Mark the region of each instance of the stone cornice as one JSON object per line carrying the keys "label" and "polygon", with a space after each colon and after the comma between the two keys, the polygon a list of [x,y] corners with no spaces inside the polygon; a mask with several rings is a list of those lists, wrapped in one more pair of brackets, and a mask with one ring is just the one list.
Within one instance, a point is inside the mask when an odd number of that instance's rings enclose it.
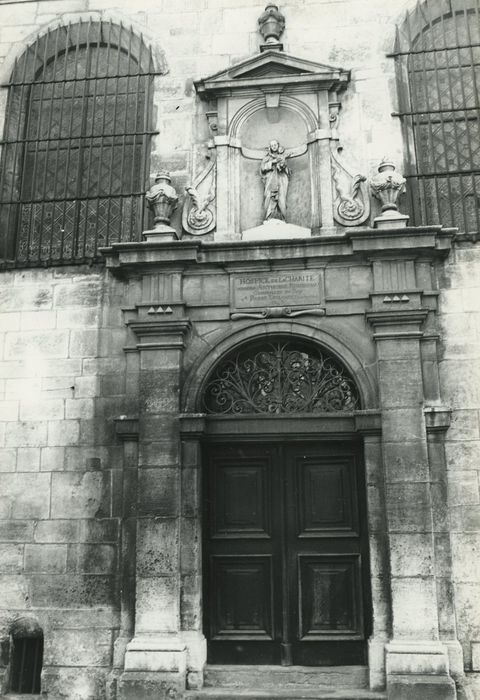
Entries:
{"label": "stone cornice", "polygon": [[329,90],[334,90],[338,91],[345,88],[350,78],[350,72],[338,67],[318,63],[296,57],[277,50],[267,50],[235,65],[231,66],[224,70],[195,82],[195,88],[200,97],[207,99],[221,95],[230,95],[238,92],[245,93],[253,90],[264,91],[271,91],[278,87],[286,90],[301,87],[306,91]]}
{"label": "stone cornice", "polygon": [[448,255],[455,231],[451,229],[443,229],[439,226],[413,227],[383,231],[368,228],[354,229],[343,234],[292,240],[206,242],[194,240],[155,242],[120,243],[101,249],[108,267],[115,275],[122,276],[157,269],[170,270],[193,266],[200,267],[221,265],[228,269],[247,263],[251,268],[258,264],[303,260],[306,265],[317,261],[327,262],[351,259],[369,261],[373,258],[409,258],[442,259]]}

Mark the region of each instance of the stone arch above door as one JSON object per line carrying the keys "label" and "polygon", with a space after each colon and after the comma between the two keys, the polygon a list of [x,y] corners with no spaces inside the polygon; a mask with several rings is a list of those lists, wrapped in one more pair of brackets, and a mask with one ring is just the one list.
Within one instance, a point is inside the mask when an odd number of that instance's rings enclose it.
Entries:
{"label": "stone arch above door", "polygon": [[355,351],[355,339],[343,337],[340,333],[314,327],[305,323],[275,320],[249,324],[233,332],[229,332],[218,338],[216,343],[208,346],[194,364],[193,368],[187,376],[183,386],[183,398],[182,405],[184,413],[205,413],[203,402],[203,393],[207,382],[215,368],[228,358],[251,345],[268,344],[270,340],[281,337],[292,342],[308,345],[326,357],[330,357],[343,369],[358,391],[358,404],[348,410],[366,410],[378,408],[376,384],[374,375],[366,360]]}

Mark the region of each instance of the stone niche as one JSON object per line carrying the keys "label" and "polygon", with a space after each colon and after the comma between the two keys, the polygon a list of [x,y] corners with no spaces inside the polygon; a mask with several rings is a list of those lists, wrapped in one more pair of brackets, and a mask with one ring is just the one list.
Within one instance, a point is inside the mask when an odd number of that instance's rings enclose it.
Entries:
{"label": "stone niche", "polygon": [[[234,240],[262,238],[304,237],[332,234],[342,228],[364,224],[369,215],[369,201],[365,178],[354,172],[342,158],[337,127],[341,105],[341,96],[348,86],[350,73],[342,69],[293,57],[277,49],[269,49],[233,67],[197,82],[197,93],[207,104],[206,111],[213,137],[210,144],[216,171],[210,175],[215,187],[216,240]],[[262,169],[272,141],[278,142],[288,174],[279,177],[285,196],[273,214],[268,212],[269,192],[268,177]]]}

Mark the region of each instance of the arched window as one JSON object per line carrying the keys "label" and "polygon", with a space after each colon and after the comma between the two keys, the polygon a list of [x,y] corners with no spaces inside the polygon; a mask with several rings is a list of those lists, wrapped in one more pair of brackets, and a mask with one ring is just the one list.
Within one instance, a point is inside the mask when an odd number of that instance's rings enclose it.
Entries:
{"label": "arched window", "polygon": [[360,400],[357,388],[347,371],[337,359],[312,344],[283,337],[276,337],[267,342],[255,343],[230,355],[217,366],[208,378],[204,392],[204,408],[209,414],[283,414],[349,412],[360,408]]}
{"label": "arched window", "polygon": [[411,212],[416,224],[440,223],[458,227],[461,232],[477,233],[480,229],[480,107],[479,99],[480,79],[480,14],[478,0],[440,0],[418,3],[413,11],[408,13],[402,26],[398,28],[395,52],[400,111],[407,148],[407,175],[411,200]]}
{"label": "arched window", "polygon": [[151,49],[132,30],[111,22],[81,21],[48,32],[30,45],[15,65],[10,81],[0,174],[1,228],[3,239],[0,257],[21,264],[70,263],[96,259],[99,247],[115,242],[138,239],[142,221],[142,192],[145,178],[150,130],[151,82],[154,71]]}

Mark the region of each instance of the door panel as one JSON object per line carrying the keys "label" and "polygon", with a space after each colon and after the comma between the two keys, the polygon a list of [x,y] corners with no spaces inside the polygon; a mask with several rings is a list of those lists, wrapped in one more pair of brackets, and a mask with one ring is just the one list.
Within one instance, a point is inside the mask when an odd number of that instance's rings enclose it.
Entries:
{"label": "door panel", "polygon": [[355,496],[350,464],[346,459],[336,461],[332,458],[325,458],[303,455],[292,455],[293,463],[293,469],[297,471],[297,491],[299,501],[297,507],[299,522],[299,536],[332,536],[333,532],[344,532],[353,534],[357,529],[357,513],[353,506]]}
{"label": "door panel", "polygon": [[360,557],[356,556],[321,556],[299,555],[298,560],[300,617],[299,622],[299,635],[301,640],[312,639],[317,641],[329,638],[352,636],[361,639],[361,622],[359,615],[361,604],[359,572]]}
{"label": "door panel", "polygon": [[271,556],[227,556],[221,557],[213,556],[212,561],[212,578],[216,583],[216,593],[214,623],[212,630],[212,639],[223,639],[234,640],[260,638],[272,641],[273,636],[271,603],[273,599],[272,592],[272,579]]}
{"label": "door panel", "polygon": [[215,489],[213,489],[212,532],[212,537],[247,537],[260,536],[269,537],[271,530],[268,493],[270,477],[268,462],[242,464],[227,458],[225,462],[214,462],[214,469]]}
{"label": "door panel", "polygon": [[275,663],[309,665],[361,664],[365,662],[365,583],[368,579],[366,529],[364,525],[363,490],[360,463],[355,445],[334,443],[246,444],[211,445],[205,455],[205,470],[204,593],[205,631],[208,641],[208,662],[213,663]]}

